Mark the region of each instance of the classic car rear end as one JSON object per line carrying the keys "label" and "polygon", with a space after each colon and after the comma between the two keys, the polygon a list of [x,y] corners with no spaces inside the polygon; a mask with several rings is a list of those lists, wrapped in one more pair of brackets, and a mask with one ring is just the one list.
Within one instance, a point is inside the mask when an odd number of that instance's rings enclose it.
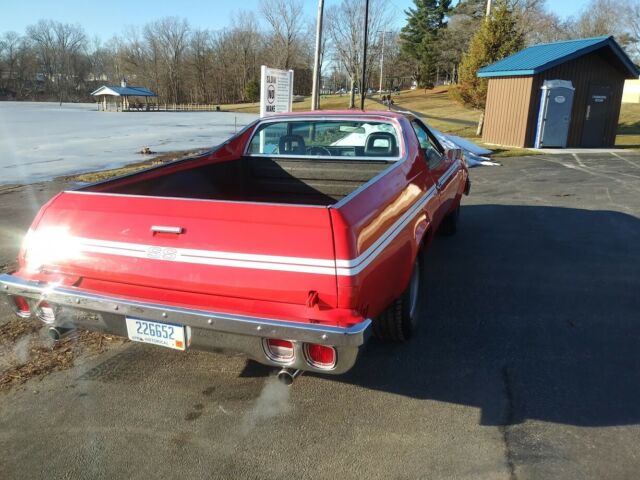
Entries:
{"label": "classic car rear end", "polygon": [[[373,318],[380,318],[377,333],[398,341],[410,336],[415,319],[417,258],[442,219],[456,213],[468,176],[458,157],[440,152],[447,174],[435,179],[427,168],[428,152],[422,148],[409,118],[391,114],[342,113],[277,117],[252,125],[217,150],[205,155],[58,195],[43,207],[26,237],[17,273],[0,276],[0,283],[17,313],[25,317],[34,315],[51,326],[52,334],[62,337],[76,326],[126,336],[133,340],[177,349],[232,350],[242,352],[260,363],[296,370],[310,370],[338,374],[351,369],[370,331]],[[384,317],[385,308],[403,298],[406,312]]]}

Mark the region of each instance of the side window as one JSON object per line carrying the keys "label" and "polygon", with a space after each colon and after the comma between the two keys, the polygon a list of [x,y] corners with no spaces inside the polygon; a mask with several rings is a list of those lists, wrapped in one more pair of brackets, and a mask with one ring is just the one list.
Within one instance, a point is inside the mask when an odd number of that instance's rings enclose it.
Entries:
{"label": "side window", "polygon": [[435,169],[443,159],[443,153],[442,149],[436,141],[418,121],[412,121],[412,125],[418,139],[421,149],[423,149],[430,169]]}

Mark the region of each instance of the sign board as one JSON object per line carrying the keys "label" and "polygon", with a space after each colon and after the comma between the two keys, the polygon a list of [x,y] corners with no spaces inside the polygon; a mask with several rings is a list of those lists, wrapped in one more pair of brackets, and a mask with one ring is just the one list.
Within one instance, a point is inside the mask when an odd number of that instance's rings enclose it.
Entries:
{"label": "sign board", "polygon": [[260,117],[263,117],[279,113],[283,113],[292,111],[293,94],[293,82],[294,74],[293,70],[280,70],[267,67],[263,65],[261,69]]}

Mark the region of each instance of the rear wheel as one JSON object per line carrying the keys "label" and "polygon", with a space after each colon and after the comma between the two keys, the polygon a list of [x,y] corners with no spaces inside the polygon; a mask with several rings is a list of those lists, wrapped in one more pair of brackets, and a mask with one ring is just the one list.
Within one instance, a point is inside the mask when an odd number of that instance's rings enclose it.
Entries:
{"label": "rear wheel", "polygon": [[440,234],[446,236],[451,236],[456,234],[457,230],[457,226],[460,214],[460,207],[458,204],[458,207],[447,215],[443,220],[438,232]]}
{"label": "rear wheel", "polygon": [[418,318],[421,299],[421,294],[420,290],[423,273],[423,255],[419,254],[413,267],[409,284],[401,296],[397,299],[379,316],[374,320],[373,327],[373,332],[378,338],[389,341],[402,342],[407,340],[413,336],[418,325]]}

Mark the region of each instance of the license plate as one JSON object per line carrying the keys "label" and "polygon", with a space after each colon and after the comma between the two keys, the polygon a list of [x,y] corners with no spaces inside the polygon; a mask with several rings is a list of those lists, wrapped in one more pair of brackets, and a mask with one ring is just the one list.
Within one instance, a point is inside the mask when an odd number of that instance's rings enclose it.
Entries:
{"label": "license plate", "polygon": [[133,341],[161,346],[179,350],[185,350],[185,330],[184,326],[131,318],[126,318],[127,331],[129,339]]}

